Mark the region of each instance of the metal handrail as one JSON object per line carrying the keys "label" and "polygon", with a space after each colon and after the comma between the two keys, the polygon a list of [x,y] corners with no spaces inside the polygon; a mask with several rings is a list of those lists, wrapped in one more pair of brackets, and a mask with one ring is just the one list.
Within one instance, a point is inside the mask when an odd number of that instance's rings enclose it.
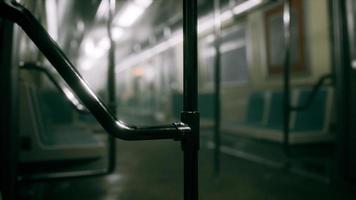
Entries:
{"label": "metal handrail", "polygon": [[[108,136],[108,154],[107,158],[108,160],[108,164],[106,169],[84,170],[72,172],[42,173],[34,175],[23,175],[18,177],[18,181],[39,181],[53,179],[62,179],[84,177],[95,176],[111,174],[114,170],[115,162],[114,154],[115,156],[115,147],[116,145],[113,137]],[[21,65],[19,70],[24,70],[37,71],[46,75],[46,76],[65,97],[72,106],[76,111],[82,114],[91,114],[80,101],[70,90],[67,86],[59,82],[55,75],[50,72],[47,67],[41,65],[36,63],[29,62]]]}
{"label": "metal handrail", "polygon": [[[116,162],[116,142],[113,136],[108,135],[107,140],[107,148],[108,152],[107,157],[108,161],[106,169],[85,170],[66,172],[60,172],[52,173],[54,172],[46,173],[42,173],[33,175],[25,176],[19,176],[17,180],[26,181],[37,181],[46,180],[61,179],[74,178],[94,176],[99,176],[111,174],[115,170]],[[56,79],[52,73],[45,67],[36,65],[36,63],[26,63],[19,69],[38,70],[43,71],[52,82],[67,98],[78,112],[87,114],[90,113],[80,101],[67,86]],[[111,51],[113,48],[114,44],[111,33],[112,15],[114,8],[115,4],[111,4],[116,0],[109,0],[110,5],[109,10],[109,18],[107,22],[108,26],[108,32],[109,38],[111,42]],[[109,102],[109,107],[112,111],[116,111],[116,104],[111,99]],[[112,62],[114,54],[110,52],[109,57],[109,68],[115,64]],[[112,81],[107,85],[112,85],[109,89],[108,93],[113,93],[114,89],[114,81]],[[108,74],[108,78],[115,75]]]}
{"label": "metal handrail", "polygon": [[[291,28],[292,19],[291,21],[292,16],[291,11],[292,10],[291,5],[292,0],[283,0],[283,20],[284,42],[285,47],[284,70],[284,74],[283,87],[284,93],[283,112],[284,116],[283,127],[283,145],[284,151],[288,159],[291,157],[289,136],[290,136],[290,127],[289,129],[290,121],[290,116],[291,112],[296,111],[302,111],[306,109],[310,106],[316,95],[325,81],[329,79],[334,80],[334,74],[327,74],[322,76],[313,87],[312,92],[308,97],[304,104],[300,106],[295,106],[291,105],[290,71],[291,47],[292,43],[291,40],[292,26]],[[287,160],[287,166],[289,164]]]}
{"label": "metal handrail", "polygon": [[89,112],[86,108],[74,95],[67,86],[62,83],[59,82],[55,76],[55,75],[50,72],[47,68],[36,63],[28,62],[29,63],[25,63],[20,66],[20,70],[38,71],[39,72],[44,74],[53,84],[66,98],[73,108],[80,113],[89,113]]}
{"label": "metal handrail", "polygon": [[183,76],[183,110],[181,114],[181,122],[174,123],[170,125],[151,127],[137,127],[118,120],[94,93],[69,60],[53,40],[42,26],[29,11],[17,2],[12,2],[6,3],[0,0],[0,17],[7,19],[18,24],[55,68],[68,85],[76,95],[108,133],[115,137],[126,140],[142,140],[165,139],[173,139],[181,141],[183,153],[184,171],[184,200],[198,200],[198,161],[199,139],[199,130],[198,93],[198,77],[197,46],[197,0],[183,0],[183,30],[184,38],[183,42],[184,54],[183,59],[184,63]]}
{"label": "metal handrail", "polygon": [[31,13],[25,7],[18,3],[13,1],[11,2],[0,2],[0,17],[4,18],[17,23],[56,69],[61,76],[72,90],[108,133],[113,136],[125,140],[142,140],[165,139],[172,139],[179,140],[184,139],[187,134],[192,130],[186,123],[179,122],[164,126],[146,127],[138,127],[116,119],[116,118],[103,103],[94,93],[89,87],[85,80],[81,76],[74,66],[69,60],[43,27]]}
{"label": "metal handrail", "polygon": [[316,95],[320,90],[321,88],[327,80],[334,80],[334,75],[332,74],[327,74],[322,76],[321,76],[315,84],[314,84],[311,92],[307,98],[303,105],[294,106],[292,105],[289,106],[290,111],[302,111],[308,109],[313,101]]}

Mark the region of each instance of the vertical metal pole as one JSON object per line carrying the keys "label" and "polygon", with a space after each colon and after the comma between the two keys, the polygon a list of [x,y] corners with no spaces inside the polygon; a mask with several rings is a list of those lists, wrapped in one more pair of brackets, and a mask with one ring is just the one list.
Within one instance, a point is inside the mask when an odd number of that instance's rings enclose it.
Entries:
{"label": "vertical metal pole", "polygon": [[184,59],[183,104],[183,111],[181,114],[181,121],[187,124],[191,127],[191,133],[182,140],[182,146],[184,153],[184,200],[198,200],[198,160],[199,138],[199,114],[197,110],[198,106],[197,97],[198,99],[198,83],[197,48],[197,0],[183,0],[183,28],[184,40],[183,44],[184,48]]}
{"label": "vertical metal pole", "polygon": [[290,56],[291,34],[291,5],[290,0],[284,0],[283,19],[284,34],[285,50],[284,76],[284,101],[283,108],[284,106],[283,113],[284,111],[283,142],[283,146],[286,156],[289,157],[290,153],[289,136],[290,106]]}
{"label": "vertical metal pole", "polygon": [[214,83],[215,81],[214,86],[215,91],[214,100],[215,105],[214,108],[214,118],[215,122],[214,129],[214,144],[215,142],[214,148],[215,146],[214,153],[214,174],[216,177],[219,176],[220,172],[220,145],[221,141],[220,134],[220,122],[221,118],[220,103],[220,73],[221,75],[220,66],[220,60],[221,56],[220,51],[220,41],[221,29],[220,6],[220,0],[214,0],[214,29],[215,41],[214,45],[215,49],[215,54],[216,52],[214,63]]}
{"label": "vertical metal pole", "polygon": [[109,107],[111,112],[116,115],[116,95],[115,74],[115,45],[112,34],[112,25],[113,13],[115,10],[115,0],[108,0],[110,7],[109,5],[108,21],[107,26],[108,36],[110,41],[110,45],[108,59],[108,75],[107,73],[108,80],[107,84],[108,94],[108,99]]}
{"label": "vertical metal pole", "polygon": [[347,18],[352,16],[348,10],[353,8],[350,5],[351,1],[343,0],[345,1],[336,1],[330,0],[331,9],[332,9],[333,52],[333,64],[335,72],[335,106],[337,106],[336,119],[337,119],[336,136],[335,170],[333,176],[335,185],[337,186],[337,190],[342,190],[353,177],[350,173],[351,168],[350,155],[351,148],[350,147],[350,133],[352,130],[352,125],[351,110],[352,106],[351,83],[352,56],[351,52],[353,43],[351,39],[353,30],[352,31]]}
{"label": "vertical metal pole", "polygon": [[1,121],[0,128],[0,167],[1,171],[0,173],[1,191],[3,199],[16,199],[17,194],[16,191],[17,165],[18,159],[18,86],[18,70],[17,65],[18,59],[16,56],[18,52],[16,41],[16,35],[13,23],[6,20],[0,19],[0,89],[1,93],[0,116]]}
{"label": "vertical metal pole", "polygon": [[[116,0],[107,0],[109,4],[108,20],[107,25],[108,36],[110,41],[110,46],[108,58],[108,67],[107,76],[108,80],[107,84],[108,98],[108,106],[111,112],[116,116],[117,112],[116,97],[115,64],[115,43],[113,39],[112,32],[112,28],[113,14],[115,11],[115,6]],[[109,173],[113,172],[115,168],[116,152],[115,138],[112,136],[108,136],[108,152],[109,160],[108,173]]]}

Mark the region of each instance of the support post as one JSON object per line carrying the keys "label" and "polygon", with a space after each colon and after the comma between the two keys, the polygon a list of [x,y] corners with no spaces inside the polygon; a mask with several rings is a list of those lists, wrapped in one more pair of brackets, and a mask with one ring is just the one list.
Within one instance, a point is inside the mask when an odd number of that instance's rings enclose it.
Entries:
{"label": "support post", "polygon": [[0,116],[1,121],[0,130],[0,189],[3,199],[16,199],[16,179],[18,172],[18,128],[17,124],[18,116],[18,87],[17,83],[18,77],[18,70],[16,66],[18,48],[16,48],[17,44],[15,42],[18,38],[13,24],[6,20],[0,19],[0,87],[1,93]]}
{"label": "support post", "polygon": [[215,106],[214,107],[214,159],[214,177],[218,177],[220,173],[220,146],[221,142],[220,133],[220,121],[221,117],[220,104],[220,76],[221,72],[220,63],[221,56],[220,51],[220,41],[221,29],[220,6],[220,0],[214,0],[214,29],[215,41],[214,46],[215,50],[214,71],[214,90],[215,88],[214,102]]}
{"label": "support post", "polygon": [[290,28],[291,22],[291,5],[290,0],[284,0],[283,16],[284,38],[285,51],[284,70],[284,85],[283,83],[284,91],[284,97],[283,110],[284,114],[283,135],[283,145],[284,151],[287,157],[288,158],[290,154],[289,135],[289,131],[290,111],[290,54],[291,26]]}
{"label": "support post", "polygon": [[199,124],[198,99],[198,81],[197,50],[197,0],[183,0],[183,25],[184,43],[183,41],[184,49],[184,70],[183,93],[183,111],[181,114],[181,121],[189,125],[191,131],[182,141],[182,146],[184,153],[184,200],[198,200],[198,161],[199,139]]}
{"label": "support post", "polygon": [[[112,28],[113,16],[115,12],[115,6],[116,0],[108,0],[109,6],[109,8],[107,26],[108,37],[110,41],[110,47],[108,57],[108,72],[107,76],[108,80],[107,82],[108,100],[108,107],[111,112],[115,117],[117,115],[116,92],[116,88],[115,61],[115,43],[113,39],[112,32]],[[115,170],[116,160],[116,141],[114,137],[110,135],[108,137],[108,172],[110,173],[114,171]]]}

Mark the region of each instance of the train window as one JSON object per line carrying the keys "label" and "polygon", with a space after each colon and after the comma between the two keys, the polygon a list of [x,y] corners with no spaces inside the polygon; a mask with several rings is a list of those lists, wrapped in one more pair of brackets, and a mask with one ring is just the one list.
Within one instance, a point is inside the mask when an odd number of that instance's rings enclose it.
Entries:
{"label": "train window", "polygon": [[224,31],[222,34],[222,40],[220,48],[221,54],[221,77],[222,83],[238,83],[238,84],[247,82],[248,78],[247,69],[247,52],[246,29],[246,24],[240,24],[236,29],[228,32],[224,34]]}
{"label": "train window", "polygon": [[352,66],[355,70],[356,68],[356,36],[355,32],[356,22],[356,3],[353,1],[348,1],[348,18],[349,24],[348,22],[349,28],[348,27],[351,44],[350,47],[351,48]]}
{"label": "train window", "polygon": [[205,51],[209,51],[212,52],[211,55],[205,55],[204,59],[201,60],[203,66],[206,71],[205,72],[205,76],[203,76],[204,80],[204,83],[211,85],[214,83],[214,74],[215,56],[214,58],[215,51],[212,47],[205,49]]}
{"label": "train window", "polygon": [[[275,74],[279,74],[283,71],[285,46],[283,25],[283,5],[277,5],[277,6],[265,12],[266,43],[267,51],[268,73],[271,75]],[[304,59],[305,55],[304,54],[305,50],[304,49],[305,44],[304,43],[305,39],[304,26],[303,5],[303,1],[296,1],[292,1],[291,20],[292,20],[291,27],[291,42],[292,40],[291,49],[291,60],[292,70],[295,72],[306,72],[306,67]]]}
{"label": "train window", "polygon": [[162,92],[166,92],[166,93],[177,85],[177,77],[176,79],[177,71],[177,62],[175,53],[175,49],[169,49],[165,51],[159,56],[160,60],[159,66],[161,66],[159,77],[161,78],[160,85],[162,86],[161,91]]}
{"label": "train window", "polygon": [[214,74],[215,54],[215,50],[213,44],[214,38],[215,40],[214,35],[211,34],[201,39],[199,43],[199,49],[198,53],[200,60],[199,58],[200,72],[200,81],[205,87],[210,86],[214,83]]}
{"label": "train window", "polygon": [[[221,58],[221,80],[222,84],[240,84],[248,82],[248,74],[247,67],[248,69],[247,54],[246,27],[244,24],[240,24],[239,26],[230,28],[222,33],[220,48]],[[201,54],[202,60],[202,64],[206,71],[205,83],[211,85],[214,81],[214,67],[216,52],[215,54],[214,43],[213,38],[208,36],[203,40],[201,45],[202,50]]]}

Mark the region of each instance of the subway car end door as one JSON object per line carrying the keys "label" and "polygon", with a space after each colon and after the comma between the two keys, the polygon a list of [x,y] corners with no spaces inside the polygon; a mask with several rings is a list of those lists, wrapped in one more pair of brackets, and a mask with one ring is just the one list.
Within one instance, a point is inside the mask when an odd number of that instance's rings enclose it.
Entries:
{"label": "subway car end door", "polygon": [[336,77],[336,118],[338,121],[337,126],[338,150],[336,154],[336,180],[343,189],[352,188],[356,186],[356,103],[356,25],[356,2],[352,0],[343,0],[341,1],[329,1],[332,5],[333,21],[333,37],[334,47],[333,58]]}

